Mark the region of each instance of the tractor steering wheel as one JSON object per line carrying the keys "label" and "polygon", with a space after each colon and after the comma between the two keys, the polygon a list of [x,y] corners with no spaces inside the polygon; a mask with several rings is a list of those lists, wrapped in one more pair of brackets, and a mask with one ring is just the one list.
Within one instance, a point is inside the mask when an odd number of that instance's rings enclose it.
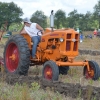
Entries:
{"label": "tractor steering wheel", "polygon": [[42,31],[41,30],[37,32],[37,35],[41,36],[42,35]]}

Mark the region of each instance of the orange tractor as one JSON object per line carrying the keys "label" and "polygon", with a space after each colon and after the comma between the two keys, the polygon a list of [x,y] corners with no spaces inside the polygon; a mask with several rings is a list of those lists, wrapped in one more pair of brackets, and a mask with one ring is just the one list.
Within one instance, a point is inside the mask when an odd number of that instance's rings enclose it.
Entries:
{"label": "orange tractor", "polygon": [[32,47],[33,44],[29,35],[27,34],[19,34],[11,36],[7,42],[4,51],[4,65],[6,72],[11,73],[23,75],[27,75],[29,67],[29,66],[38,65],[43,65],[42,73],[42,77],[49,80],[58,80],[59,76],[59,74],[67,74],[68,70],[69,70],[69,66],[77,66],[84,67],[83,69],[83,73],[86,78],[90,78],[94,80],[97,80],[99,77],[99,65],[94,61],[86,61],[88,60],[82,61],[74,61],[74,58],[79,55],[78,54],[79,35],[75,30],[71,29],[60,29],[54,30],[53,27],[53,21],[54,23],[53,17],[54,17],[52,12],[51,15],[51,29],[47,29],[45,30],[45,34],[41,36],[41,42],[38,44],[37,49],[36,55],[36,59],[32,59],[31,55]]}

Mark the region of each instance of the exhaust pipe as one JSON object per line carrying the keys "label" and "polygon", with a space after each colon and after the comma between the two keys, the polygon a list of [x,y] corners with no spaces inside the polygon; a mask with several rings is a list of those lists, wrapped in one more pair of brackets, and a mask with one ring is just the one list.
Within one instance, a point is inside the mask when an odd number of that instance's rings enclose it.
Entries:
{"label": "exhaust pipe", "polygon": [[52,30],[53,33],[54,23],[54,19],[53,10],[51,11],[50,20],[50,26]]}

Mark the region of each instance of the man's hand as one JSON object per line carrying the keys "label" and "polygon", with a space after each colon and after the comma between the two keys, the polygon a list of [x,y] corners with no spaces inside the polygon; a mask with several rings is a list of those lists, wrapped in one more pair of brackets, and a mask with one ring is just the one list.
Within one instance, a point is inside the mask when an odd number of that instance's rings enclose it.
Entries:
{"label": "man's hand", "polygon": [[44,30],[41,31],[43,36],[44,33]]}
{"label": "man's hand", "polygon": [[36,28],[40,30],[42,33],[43,34],[44,34],[44,30],[40,25],[36,24]]}

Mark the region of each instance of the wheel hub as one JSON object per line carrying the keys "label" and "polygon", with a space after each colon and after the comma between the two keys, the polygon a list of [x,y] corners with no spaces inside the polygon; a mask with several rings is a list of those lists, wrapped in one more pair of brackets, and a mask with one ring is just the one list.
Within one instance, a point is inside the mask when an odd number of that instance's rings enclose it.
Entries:
{"label": "wheel hub", "polygon": [[89,74],[92,78],[94,75],[94,70],[91,70],[89,73]]}
{"label": "wheel hub", "polygon": [[89,79],[90,78],[91,80],[94,76],[94,71],[92,67],[90,67],[90,71],[89,72],[86,68],[86,78]]}
{"label": "wheel hub", "polygon": [[51,74],[50,70],[49,72],[48,70],[46,73],[47,76],[50,76]]}
{"label": "wheel hub", "polygon": [[9,57],[13,62],[14,60],[15,62],[16,58],[15,54],[11,54],[13,55]]}
{"label": "wheel hub", "polygon": [[17,45],[14,43],[10,43],[7,48],[6,53],[6,61],[7,67],[10,72],[12,72],[16,71],[17,67],[18,67],[19,59],[19,53]]}
{"label": "wheel hub", "polygon": [[48,65],[45,69],[45,73],[44,71],[45,75],[45,78],[50,80],[51,78],[52,80],[52,70]]}

